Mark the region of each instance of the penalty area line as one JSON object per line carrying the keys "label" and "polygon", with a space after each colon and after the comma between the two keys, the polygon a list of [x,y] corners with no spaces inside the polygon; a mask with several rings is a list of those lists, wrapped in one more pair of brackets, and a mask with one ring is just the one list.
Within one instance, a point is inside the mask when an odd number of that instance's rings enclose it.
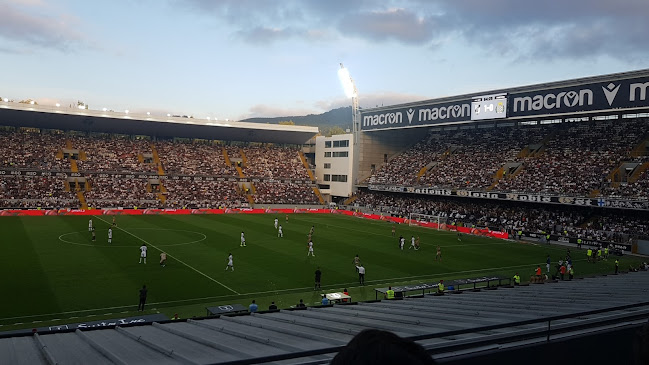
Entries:
{"label": "penalty area line", "polygon": [[[212,281],[218,284],[232,292],[238,295],[242,295],[240,293],[229,287],[217,280],[200,271],[192,266],[186,263],[178,258],[171,255],[167,253],[167,256],[184,265],[195,272]],[[159,248],[143,239],[132,233],[118,226],[114,226],[118,229],[145,243],[150,246],[161,252],[166,252]],[[93,216],[102,221],[110,225],[110,223],[102,218],[97,216]]]}

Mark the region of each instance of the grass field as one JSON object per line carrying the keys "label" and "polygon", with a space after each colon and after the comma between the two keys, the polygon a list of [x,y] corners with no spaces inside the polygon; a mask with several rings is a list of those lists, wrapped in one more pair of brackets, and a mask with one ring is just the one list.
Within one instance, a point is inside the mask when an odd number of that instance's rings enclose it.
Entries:
{"label": "grass field", "polygon": [[[296,304],[301,298],[309,305],[319,302],[321,292],[341,291],[346,286],[355,301],[374,299],[374,288],[390,285],[476,277],[489,274],[511,277],[517,271],[526,279],[540,263],[544,270],[546,253],[556,262],[567,250],[561,246],[541,246],[465,235],[460,243],[454,233],[397,225],[397,234],[406,237],[405,250],[399,250],[397,238],[391,236],[391,224],[340,215],[318,214],[291,214],[287,223],[284,215],[231,214],[227,215],[184,215],[118,216],[112,244],[107,244],[107,233],[112,216],[93,216],[97,239],[93,244],[88,229],[88,217],[0,217],[0,229],[3,233],[0,273],[2,278],[4,299],[0,304],[0,330],[132,315],[136,313],[139,289],[145,283],[148,288],[147,313],[179,314],[183,318],[205,315],[205,306],[239,303],[247,306],[253,298],[263,310],[274,300],[281,309]],[[585,253],[572,248],[577,277],[613,271],[613,259],[593,264],[585,263]],[[366,285],[361,288],[352,260],[358,253],[366,269]],[[307,257],[307,235],[312,224],[316,229],[313,237],[315,257]],[[313,291],[314,272],[319,265],[322,272],[322,291]],[[421,236],[421,251],[408,250],[410,235]],[[141,243],[149,245],[147,264],[138,264]],[[272,222],[277,216],[284,229],[284,238],[278,238]],[[225,272],[228,253],[233,253],[235,272]],[[640,260],[625,256],[619,265],[623,269]],[[161,249],[168,254],[167,267],[158,265]],[[436,245],[442,246],[443,262],[435,262]],[[245,230],[247,247],[240,247],[240,233]]]}

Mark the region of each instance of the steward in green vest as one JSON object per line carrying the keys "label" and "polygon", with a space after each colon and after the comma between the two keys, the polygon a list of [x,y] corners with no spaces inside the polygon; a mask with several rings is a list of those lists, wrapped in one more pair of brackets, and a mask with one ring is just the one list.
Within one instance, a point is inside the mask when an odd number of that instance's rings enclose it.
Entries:
{"label": "steward in green vest", "polygon": [[521,279],[518,273],[517,273],[513,276],[514,284],[515,285],[520,285],[521,281]]}
{"label": "steward in green vest", "polygon": [[444,293],[445,287],[443,281],[444,280],[440,280],[439,284],[438,285],[438,293]]}
{"label": "steward in green vest", "polygon": [[395,293],[390,286],[386,292],[386,298],[389,299],[394,299],[395,297]]}
{"label": "steward in green vest", "polygon": [[587,251],[587,261],[590,262],[592,257],[592,250],[589,248]]}

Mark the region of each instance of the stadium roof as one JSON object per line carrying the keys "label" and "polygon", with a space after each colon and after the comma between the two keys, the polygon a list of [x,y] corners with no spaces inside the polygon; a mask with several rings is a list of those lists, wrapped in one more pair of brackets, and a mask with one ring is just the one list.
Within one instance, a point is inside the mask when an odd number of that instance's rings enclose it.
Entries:
{"label": "stadium roof", "polygon": [[602,75],[573,79],[522,86],[491,90],[479,90],[471,93],[444,97],[424,100],[401,104],[397,104],[372,108],[363,108],[362,113],[381,111],[384,110],[391,110],[398,107],[402,108],[419,106],[429,104],[447,102],[452,102],[469,99],[479,95],[486,95],[506,93],[510,94],[522,92],[530,92],[555,88],[570,87],[583,85],[605,81],[615,81],[643,77],[649,77],[649,69],[644,69],[640,70],[619,73]]}
{"label": "stadium roof", "polygon": [[303,144],[318,133],[318,127],[239,122],[227,121],[206,120],[190,118],[174,117],[162,118],[153,116],[129,114],[118,112],[81,109],[71,109],[67,107],[53,107],[0,101],[0,125],[20,127],[26,127],[135,135],[144,135],[162,137],[200,138],[214,140],[292,144]]}

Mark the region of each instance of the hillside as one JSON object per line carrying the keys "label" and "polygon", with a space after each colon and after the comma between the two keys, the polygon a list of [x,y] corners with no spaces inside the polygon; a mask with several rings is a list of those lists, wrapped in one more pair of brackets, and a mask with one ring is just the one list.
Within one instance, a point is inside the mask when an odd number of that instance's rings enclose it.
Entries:
{"label": "hillside", "polygon": [[253,118],[242,120],[242,122],[263,123],[277,124],[281,121],[293,121],[297,125],[301,125],[323,127],[330,127],[337,126],[343,129],[351,128],[352,124],[352,115],[351,106],[349,107],[343,107],[331,110],[321,114],[311,114],[304,116],[291,116],[267,118]]}

